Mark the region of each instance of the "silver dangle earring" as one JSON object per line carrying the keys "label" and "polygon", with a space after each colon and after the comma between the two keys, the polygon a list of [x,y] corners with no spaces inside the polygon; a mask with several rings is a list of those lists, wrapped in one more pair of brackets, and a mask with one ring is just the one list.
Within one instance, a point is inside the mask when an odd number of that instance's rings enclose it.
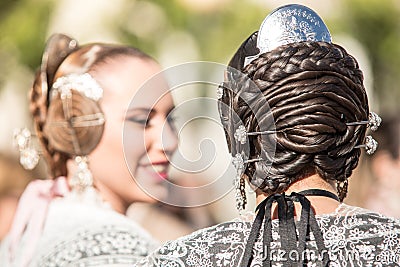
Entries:
{"label": "silver dangle earring", "polygon": [[242,176],[243,175],[244,165],[244,161],[242,155],[238,152],[233,159],[232,162],[236,170],[236,175],[234,180],[235,194],[236,207],[240,214],[245,208],[246,202],[246,198],[244,184],[244,180]]}
{"label": "silver dangle earring", "polygon": [[[236,174],[234,182],[235,188],[235,194],[236,206],[239,212],[242,213],[247,203],[247,198],[245,190],[245,184],[246,182],[243,175],[244,171],[244,165],[249,163],[263,161],[263,159],[259,157],[257,158],[244,160],[244,152],[240,153],[237,153],[233,159],[232,162],[236,170]],[[276,132],[275,130],[271,130],[256,132],[247,132],[245,126],[241,125],[234,131],[234,139],[237,144],[243,145],[247,143],[248,136],[268,134],[275,134]]]}
{"label": "silver dangle earring", "polygon": [[74,174],[72,178],[70,180],[70,184],[71,188],[79,193],[81,193],[85,191],[89,188],[93,186],[93,177],[88,167],[88,157],[86,156],[76,156],[74,160],[77,166],[77,170]]}
{"label": "silver dangle earring", "polygon": [[15,129],[14,132],[13,136],[14,144],[18,149],[20,153],[20,163],[25,169],[30,170],[34,169],[37,165],[39,161],[40,157],[39,152],[31,146],[31,139],[32,135],[30,131],[26,128],[22,128],[24,129]]}

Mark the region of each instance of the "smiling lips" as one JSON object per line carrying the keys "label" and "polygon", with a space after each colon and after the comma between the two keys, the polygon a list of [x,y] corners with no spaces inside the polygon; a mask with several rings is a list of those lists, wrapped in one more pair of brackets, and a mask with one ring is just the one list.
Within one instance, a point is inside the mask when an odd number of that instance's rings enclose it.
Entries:
{"label": "smiling lips", "polygon": [[148,166],[153,169],[157,175],[159,179],[164,180],[168,179],[168,174],[169,162],[157,162],[152,164]]}

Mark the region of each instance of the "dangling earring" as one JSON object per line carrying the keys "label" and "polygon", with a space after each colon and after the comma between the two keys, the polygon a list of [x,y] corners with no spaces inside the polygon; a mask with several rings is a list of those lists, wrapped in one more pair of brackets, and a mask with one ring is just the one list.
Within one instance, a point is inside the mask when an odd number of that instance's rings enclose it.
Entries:
{"label": "dangling earring", "polygon": [[347,196],[348,184],[348,180],[347,178],[343,181],[337,181],[337,188],[338,196],[340,200],[340,202],[343,202],[344,198]]}
{"label": "dangling earring", "polygon": [[38,163],[40,158],[39,152],[35,149],[31,147],[31,132],[26,128],[22,128],[24,129],[15,129],[13,134],[14,146],[18,147],[18,149],[20,153],[20,163],[25,169],[30,170],[34,169]]}
{"label": "dangling earring", "polygon": [[245,188],[245,184],[246,184],[244,176],[242,175],[240,178],[240,187],[238,191],[240,192],[241,198],[241,203],[240,203],[242,206],[242,210],[244,210],[247,203],[247,198]]}
{"label": "dangling earring", "polygon": [[74,159],[78,169],[70,180],[69,183],[72,189],[78,192],[79,193],[81,193],[85,191],[93,186],[93,177],[88,167],[88,157],[86,156],[76,156]]}
{"label": "dangling earring", "polygon": [[240,214],[241,213],[242,213],[247,203],[247,199],[245,189],[245,180],[243,176],[239,174],[237,174],[235,178],[235,195],[236,207]]}
{"label": "dangling earring", "polygon": [[238,153],[233,159],[232,162],[236,170],[236,174],[234,182],[236,207],[241,214],[244,209],[245,209],[245,205],[247,204],[247,199],[245,189],[245,181],[243,175],[244,163],[242,155]]}

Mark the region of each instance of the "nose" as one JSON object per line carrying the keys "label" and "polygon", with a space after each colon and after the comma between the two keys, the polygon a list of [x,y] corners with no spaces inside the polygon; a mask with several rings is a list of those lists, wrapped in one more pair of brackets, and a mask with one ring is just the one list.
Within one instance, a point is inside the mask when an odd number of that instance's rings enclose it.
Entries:
{"label": "nose", "polygon": [[157,135],[158,135],[158,137],[155,144],[158,149],[163,151],[163,152],[169,156],[173,154],[177,148],[178,144],[178,138],[177,133],[173,126],[167,122],[163,124],[162,124]]}

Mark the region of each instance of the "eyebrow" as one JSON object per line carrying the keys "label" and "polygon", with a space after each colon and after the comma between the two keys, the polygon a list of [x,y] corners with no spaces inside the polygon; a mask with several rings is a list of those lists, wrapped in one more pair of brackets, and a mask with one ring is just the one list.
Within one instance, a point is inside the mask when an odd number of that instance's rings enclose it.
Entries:
{"label": "eyebrow", "polygon": [[146,108],[134,107],[136,108],[128,108],[128,110],[126,112],[126,116],[135,115],[133,114],[139,113],[143,114],[143,113],[150,117],[151,116],[155,113],[155,111],[154,109]]}
{"label": "eyebrow", "polygon": [[167,114],[168,114],[172,113],[175,108],[175,106],[172,106],[169,110],[168,108]]}
{"label": "eyebrow", "polygon": [[127,112],[129,112],[140,111],[149,113],[154,112],[154,109],[147,108],[135,107],[133,108],[128,108]]}
{"label": "eyebrow", "polygon": [[[127,109],[127,113],[132,112],[140,111],[149,113],[153,113],[157,111],[154,109],[142,107],[132,107],[134,108],[129,108]],[[175,106],[171,107],[171,108],[167,110],[167,114],[171,113],[175,108]]]}

